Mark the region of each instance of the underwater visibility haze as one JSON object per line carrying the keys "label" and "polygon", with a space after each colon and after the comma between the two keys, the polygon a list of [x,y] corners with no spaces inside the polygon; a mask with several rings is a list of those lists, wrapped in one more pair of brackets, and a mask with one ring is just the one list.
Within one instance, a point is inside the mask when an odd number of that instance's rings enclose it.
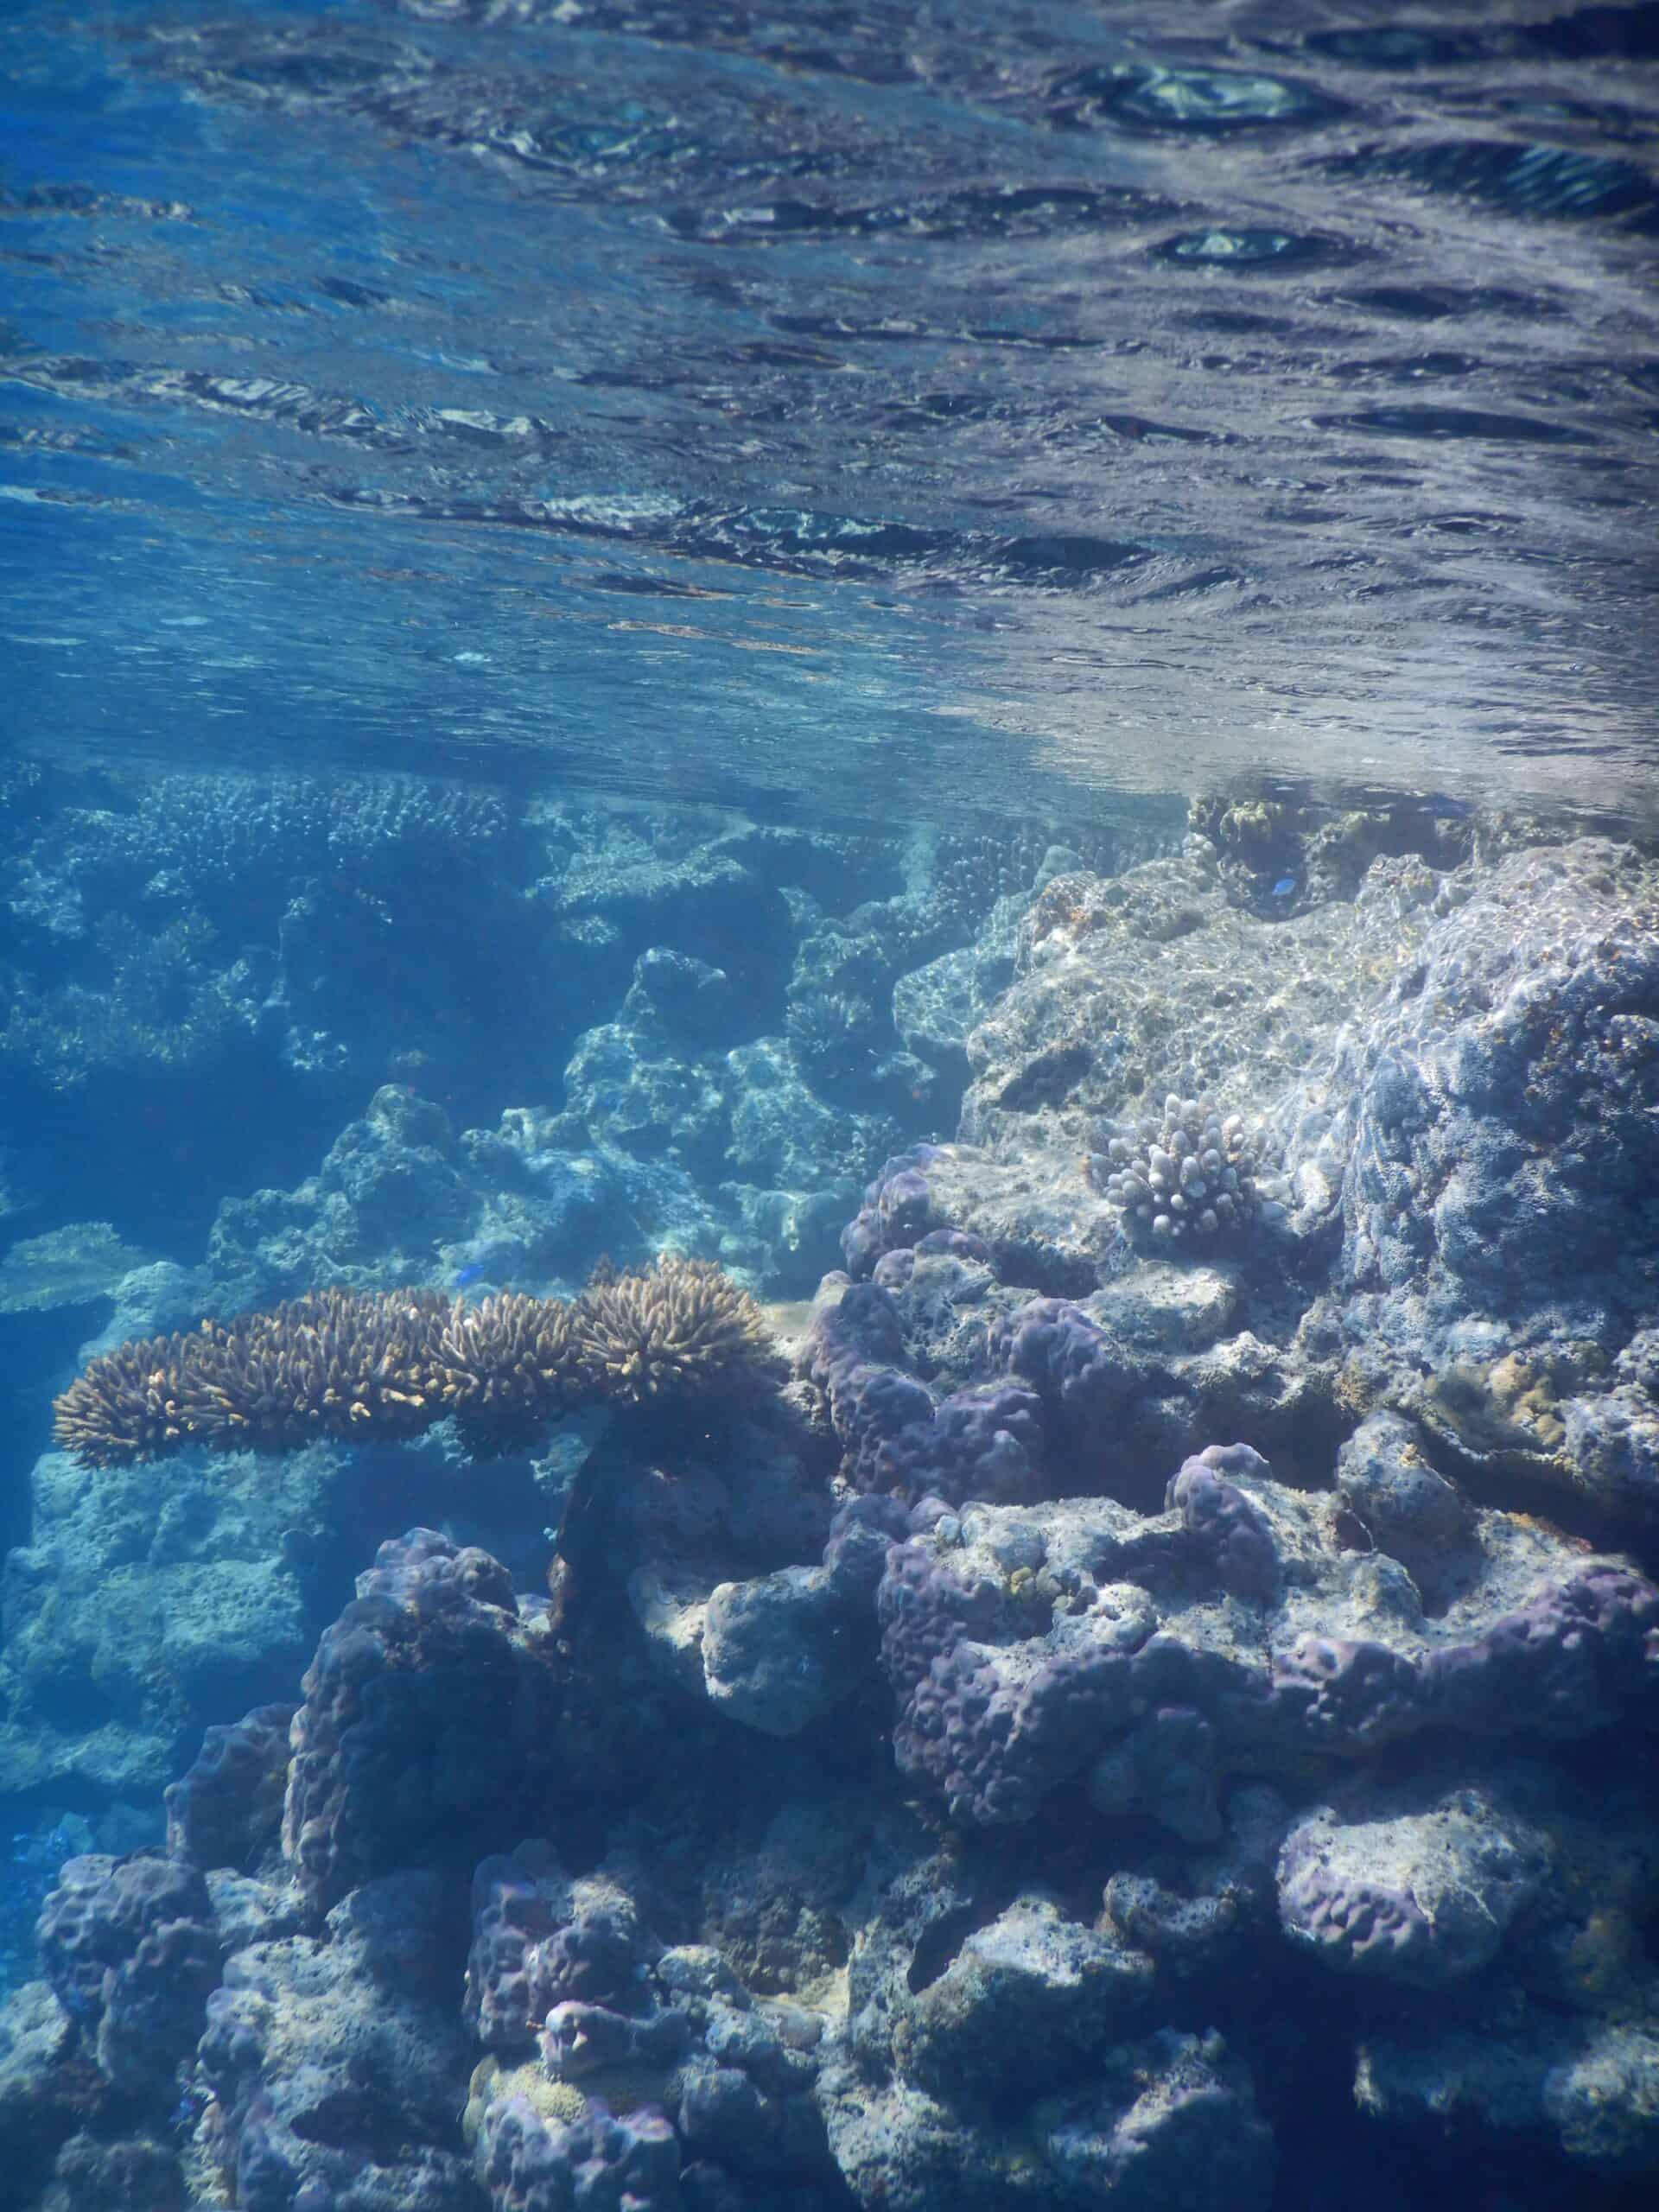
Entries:
{"label": "underwater visibility haze", "polygon": [[1652,679],[1659,568],[1659,7],[1630,2],[1062,0],[10,0],[0,46],[0,2212],[1635,2212],[1659,2185],[1659,747]]}

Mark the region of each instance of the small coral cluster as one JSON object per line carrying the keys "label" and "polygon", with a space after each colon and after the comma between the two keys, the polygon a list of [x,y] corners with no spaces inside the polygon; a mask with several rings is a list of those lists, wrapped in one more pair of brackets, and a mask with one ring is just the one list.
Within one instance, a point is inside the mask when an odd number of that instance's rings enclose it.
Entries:
{"label": "small coral cluster", "polygon": [[756,1301],[714,1263],[668,1255],[638,1271],[601,1269],[574,1303],[499,1294],[469,1306],[429,1289],[374,1293],[324,1291],[189,1332],[130,1342],[94,1359],[55,1403],[55,1441],[89,1465],[125,1465],[200,1443],[216,1448],[285,1452],[318,1438],[403,1440],[453,1414],[467,1449],[476,1458],[528,1447],[557,1414],[591,1400],[626,1406],[741,1391],[764,1372],[769,1338]]}
{"label": "small coral cluster", "polygon": [[1215,1242],[1235,1236],[1254,1223],[1271,1199],[1264,1183],[1268,1173],[1262,1138],[1236,1114],[1224,1116],[1212,1098],[1184,1099],[1173,1092],[1166,1098],[1162,1117],[1146,1116],[1136,1124],[1133,1137],[1112,1137],[1104,1156],[1090,1155],[1090,1175],[1122,1211],[1125,1232],[1137,1245]]}
{"label": "small coral cluster", "polygon": [[741,1382],[766,1357],[769,1338],[757,1303],[713,1262],[676,1258],[662,1260],[643,1273],[620,1273],[601,1265],[574,1310],[582,1357],[591,1381],[589,1393],[615,1402],[633,1403],[714,1395]]}

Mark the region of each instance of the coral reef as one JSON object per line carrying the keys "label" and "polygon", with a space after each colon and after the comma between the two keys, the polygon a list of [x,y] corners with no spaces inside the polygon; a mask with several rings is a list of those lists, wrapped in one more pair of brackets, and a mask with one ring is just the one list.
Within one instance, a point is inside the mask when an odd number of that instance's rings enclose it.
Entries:
{"label": "coral reef", "polygon": [[[893,1028],[893,994],[918,963],[970,955],[972,933],[999,884],[1014,923],[1040,840],[887,842],[742,824],[686,810],[537,800],[409,778],[62,776],[44,784],[0,855],[0,900],[17,925],[16,961],[0,976],[0,1086],[22,1122],[50,1118],[79,1155],[79,1212],[170,1246],[235,1189],[257,1195],[226,1203],[227,1229],[255,1232],[270,1279],[238,1284],[232,1303],[258,1306],[336,1277],[294,1253],[309,1188],[275,1236],[268,1186],[297,1175],[366,1093],[390,1085],[489,1126],[508,1100],[564,1102],[556,1113],[526,1105],[548,1205],[605,1211],[588,1255],[633,1236],[718,1255],[759,1281],[804,1293],[830,1259],[850,1199],[880,1160],[953,1109],[965,1070],[957,1038],[945,1076]],[[353,1281],[372,1288],[422,1278],[430,1249],[406,1217],[400,1262],[395,1224],[369,1224]],[[530,1211],[462,1153],[442,1242],[493,1227],[454,1214]],[[190,1119],[192,1098],[209,1078],[221,1112],[183,1154],[145,1136],[146,1175],[117,1172],[141,1130]],[[315,1240],[345,1258],[341,1173],[306,1180],[334,1217]],[[411,1162],[422,1201],[439,1201],[434,1161]],[[829,1028],[814,1018],[820,999],[842,1005]],[[539,1279],[540,1269],[502,1260],[505,1274]]]}
{"label": "coral reef", "polygon": [[205,2177],[246,2212],[302,2212],[338,2203],[371,2212],[459,2212],[477,2203],[453,2118],[465,2092],[465,2039],[448,1992],[451,1974],[446,1897],[434,1875],[414,1871],[356,1887],[314,1932],[283,1928],[234,1947],[209,2005],[198,2051],[197,2082],[207,2100],[194,2145]]}
{"label": "coral reef", "polygon": [[433,1531],[419,1530],[381,1546],[374,1567],[358,1579],[358,1597],[324,1636],[303,1682],[304,1700],[293,1721],[281,1840],[307,1900],[326,1909],[353,1888],[435,1850],[465,1853],[513,1806],[534,1804],[553,1770],[556,1694],[546,1649],[521,1617],[510,1580],[499,1563],[477,1548],[459,1548]]}
{"label": "coral reef", "polygon": [[1107,1921],[1091,1926],[1054,1894],[1031,1885],[1010,1898],[991,1873],[896,1821],[879,1834],[868,1872],[871,1885],[849,1963],[847,2020],[827,2050],[817,2092],[835,2159],[861,2205],[959,2203],[986,2212],[1015,2201],[1075,2212],[1099,2204],[1211,2203],[1259,2212],[1271,2198],[1275,2164],[1273,2135],[1257,2108],[1249,2068],[1214,2031],[1201,2036],[1155,2024],[1155,1963]]}
{"label": "coral reef", "polygon": [[[890,1555],[877,1596],[884,1666],[899,1699],[893,1744],[901,1768],[934,1782],[957,1817],[997,1825],[1030,1819],[1045,1795],[1132,1735],[1141,1714],[1165,1716],[1159,1759],[1179,1740],[1215,1782],[1232,1772],[1300,1772],[1310,1757],[1344,1758],[1420,1732],[1450,1729],[1483,1738],[1515,1732],[1569,1740],[1655,1708],[1659,1590],[1616,1560],[1594,1560],[1539,1531],[1526,1543],[1497,1516],[1477,1521],[1466,1580],[1454,1612],[1431,1624],[1408,1581],[1391,1592],[1373,1554],[1344,1548],[1330,1500],[1304,1499],[1273,1484],[1261,1456],[1238,1446],[1191,1459],[1169,1484],[1167,1514],[1154,1520],[1099,1497],[1033,1509],[976,1503],[969,1514],[934,1516]],[[1111,1781],[1105,1802],[1121,1801],[1122,1783]]]}
{"label": "coral reef", "polygon": [[108,969],[100,988],[76,983],[13,989],[0,1035],[0,1067],[15,1077],[26,1072],[42,1088],[61,1095],[121,1081],[130,1084],[184,1072],[199,1080],[238,1057],[258,1030],[258,1007],[247,968],[240,962],[213,964],[218,934],[201,916],[181,916],[149,933],[111,919],[91,931]]}
{"label": "coral reef", "polygon": [[540,2113],[528,2098],[515,2095],[492,2102],[483,2119],[480,2167],[497,2212],[558,2212],[580,2204],[626,2204],[632,2212],[680,2212],[680,2150],[671,2127],[661,2114],[645,2113],[614,2118],[599,2099],[584,2100],[579,2116],[565,2120]]}
{"label": "coral reef", "polygon": [[1582,838],[1544,851],[1520,850],[1449,887],[1454,894],[1376,1021],[1354,1035],[1333,1071],[1348,1170],[1341,1188],[1342,1243],[1333,1281],[1309,1317],[1307,1333],[1340,1350],[1353,1393],[1410,1417],[1433,1437],[1446,1465],[1478,1478],[1523,1481],[1556,1510],[1659,1516],[1659,1409],[1640,1350],[1659,1289],[1658,1140],[1659,887],[1652,863],[1627,847]]}
{"label": "coral reef", "polygon": [[[160,1318],[93,1353],[36,1474],[36,1541],[8,1567],[1,1752],[38,1792],[54,1758],[87,1796],[168,1795],[166,1851],[76,1848],[40,1919],[45,1980],[0,2006],[0,2132],[40,2212],[100,2192],[265,2212],[556,2212],[586,2202],[689,2212],[954,2205],[1048,2212],[1438,2198],[1613,2209],[1657,2175],[1659,1601],[1641,1508],[1659,1370],[1659,1304],[1643,1222],[1653,863],[1586,841],[1435,870],[1410,855],[1369,861],[1363,823],[1321,850],[1304,822],[1206,812],[1207,837],[1107,882],[1047,865],[1020,921],[950,868],[1010,981],[973,1033],[969,1141],[891,1146],[809,1311],[766,1311],[706,1258],[599,1271],[576,1295],[530,1298],[471,1272],[534,1249],[547,1288],[643,1185],[579,1174],[537,1115],[459,1141],[424,1102],[383,1091],[304,1198],[266,1193],[224,1218],[207,1282],[301,1268],[339,1230],[335,1286],[192,1331],[176,1325],[213,1301],[179,1268],[130,1277],[121,1307]],[[743,995],[686,914],[741,912],[750,853],[706,841],[629,861],[614,901],[575,841],[548,898],[572,926],[673,914],[698,950],[618,950],[633,1029],[687,1069],[721,1058]],[[801,889],[768,969],[782,1100],[838,994],[849,1040],[879,1058],[893,957],[953,958],[938,883],[830,920]],[[1128,1178],[1206,1205],[1230,1160],[1262,1235],[1122,1233]],[[388,1292],[375,1270],[426,1242],[472,1291]],[[1079,1165],[1095,1129],[1147,1128],[1106,1191]],[[595,1044],[618,1127],[639,1103],[623,1054]],[[1307,865],[1287,913],[1261,887],[1288,845]],[[159,1477],[140,1458],[212,1446]]]}
{"label": "coral reef", "polygon": [[[875,1649],[896,1694],[895,1763],[844,1870],[813,1916],[781,1910],[805,1837],[837,1800],[776,1829],[769,1873],[726,1868],[715,1901],[647,1820],[578,1871],[546,1841],[489,1846],[575,1815],[601,1769],[569,1707],[614,1677],[620,1607],[586,1654],[549,1640],[496,1561],[421,1530],[390,1545],[317,1653],[293,1727],[282,1847],[303,1925],[275,1888],[182,1858],[77,1861],[42,1917],[48,1971],[100,2068],[132,2090],[164,2079],[199,2034],[197,2149],[255,2212],[337,2200],[369,2208],[561,2207],[626,2185],[646,2204],[760,2206],[785,2181],[798,2200],[1003,2202],[1010,2186],[1061,2212],[1201,2187],[1228,2205],[1266,2206],[1276,2156],[1253,2077],[1276,2060],[1246,2007],[1225,2034],[1180,2024],[1191,1980],[1306,1953],[1341,1986],[1390,1990],[1477,1991],[1496,1973],[1514,1983],[1537,2112],[1556,2111],[1562,2158],[1606,2174],[1646,2171],[1641,2099],[1592,2128],[1592,2087],[1641,2065],[1639,1926],[1659,1888],[1636,1777],[1607,1799],[1599,1840],[1549,1761],[1653,1727],[1659,1592],[1627,1568],[1498,1511],[1470,1509],[1465,1584],[1443,1619],[1427,1620],[1402,1567],[1342,1541],[1344,1495],[1293,1492],[1243,1446],[1207,1450],[1178,1471],[1160,1516],[1096,1497],[1015,1506],[893,1494],[851,1497],[830,1527],[820,1566],[773,1568],[715,1590],[672,1726],[788,1741],[868,1689]],[[262,1849],[282,1736],[279,1709],[213,1741],[173,1805],[175,1843],[245,1864]],[[1410,2037],[1397,2010],[1354,2059],[1369,2107],[1404,2113],[1429,2067],[1487,2065],[1477,2012]],[[801,1358],[824,1374],[837,1319],[855,1355],[894,1346],[899,1310],[875,1285],[842,1286]],[[829,1699],[795,1689],[813,1637],[865,1654]],[[966,1834],[927,1837],[899,1802],[916,1781],[938,1789]],[[985,1825],[1027,1838],[1018,1885],[973,1840]],[[722,1818],[669,1781],[667,1799],[709,1847]],[[702,1519],[697,1510],[657,1529],[664,1576]],[[445,1919],[469,1884],[473,1938],[464,1964]],[[1420,1778],[1385,1756],[1406,1735],[1431,1747]],[[164,1939],[194,1966],[149,1989]],[[469,2038],[476,2050],[463,2139],[454,2124]],[[145,2072],[111,2019],[147,2023]],[[721,1954],[769,1961],[762,1997]],[[1095,1920],[1076,1901],[1087,1867],[1105,1898]],[[1566,2065],[1582,2091],[1548,2105]],[[1065,1821],[1038,1817],[1070,1789]]]}
{"label": "coral reef", "polygon": [[191,2050],[201,2031],[204,2006],[219,1981],[222,1954],[208,1890],[200,1871],[179,1859],[138,1853],[121,1859],[91,1854],[68,1861],[41,1914],[39,1937],[41,1966],[54,1993],[91,2048],[102,2075],[121,2087],[141,2089],[165,2084],[175,2063]]}
{"label": "coral reef", "polygon": [[901,1497],[912,1504],[927,1497],[959,1503],[968,1497],[1016,1500],[1035,1497],[1042,1488],[1043,1435],[1040,1402],[1021,1376],[1004,1376],[963,1389],[937,1400],[925,1385],[893,1363],[902,1356],[903,1333],[895,1300],[880,1281],[849,1286],[843,1275],[826,1277],[805,1342],[804,1374],[819,1393],[842,1452],[841,1477],[853,1489]]}
{"label": "coral reef", "polygon": [[289,1768],[289,1732],[296,1708],[287,1703],[259,1707],[235,1723],[212,1725],[205,1731],[201,1750],[186,1774],[166,1789],[167,1847],[171,1857],[207,1868],[245,1868],[275,1840],[280,1827]]}
{"label": "coral reef", "polygon": [[470,850],[481,868],[499,860],[514,826],[511,805],[495,791],[414,779],[270,777],[171,774],[106,789],[100,809],[71,807],[56,816],[32,848],[23,880],[40,887],[54,885],[60,927],[86,907],[185,893],[205,912],[279,913],[293,884],[330,870],[370,878],[382,889],[405,879],[409,869],[442,866]]}
{"label": "coral reef", "polygon": [[[333,1568],[302,1532],[343,1524],[332,1500],[347,1449],[316,1446],[282,1459],[244,1459],[245,1481],[226,1486],[221,1462],[194,1469],[177,1462],[162,1482],[149,1464],[89,1471],[65,1452],[47,1452],[34,1469],[32,1541],[10,1552],[0,1585],[0,1764],[11,1789],[35,1802],[149,1808],[154,1834],[162,1789],[187,1766],[205,1725],[230,1719],[251,1706],[295,1699],[299,1675],[333,1606]],[[378,1535],[353,1543],[359,1560]]]}
{"label": "coral reef", "polygon": [[370,1290],[424,1278],[435,1251],[447,1267],[480,1266],[492,1288],[515,1278],[555,1284],[582,1274],[607,1246],[639,1234],[629,1217],[637,1212],[694,1240],[702,1231],[704,1217],[661,1176],[613,1156],[577,1157],[554,1143],[548,1116],[521,1108],[504,1113],[494,1128],[457,1134],[445,1109],[401,1084],[377,1090],[364,1113],[339,1131],[317,1171],[290,1191],[267,1190],[220,1203],[207,1239],[207,1271],[228,1306],[250,1309],[269,1306],[321,1283]]}
{"label": "coral reef", "polygon": [[865,1190],[859,1213],[842,1233],[842,1249],[847,1268],[855,1279],[869,1275],[879,1259],[889,1251],[913,1247],[929,1224],[927,1170],[940,1155],[938,1147],[923,1144],[888,1159]]}
{"label": "coral reef", "polygon": [[779,2177],[809,2183],[829,2169],[814,2094],[822,2023],[800,2007],[756,1998],[709,1946],[666,1944],[652,1932],[627,1879],[605,1867],[572,1881],[545,1844],[534,1840],[480,1865],[474,1883],[474,1936],[467,1969],[466,2013],[493,2054],[474,2075],[472,2120],[481,2171],[499,2207],[562,2205],[623,2186],[639,2186],[645,2206],[677,2207],[683,2169],[698,2196],[723,2183],[727,2202],[747,2202],[743,2182]]}

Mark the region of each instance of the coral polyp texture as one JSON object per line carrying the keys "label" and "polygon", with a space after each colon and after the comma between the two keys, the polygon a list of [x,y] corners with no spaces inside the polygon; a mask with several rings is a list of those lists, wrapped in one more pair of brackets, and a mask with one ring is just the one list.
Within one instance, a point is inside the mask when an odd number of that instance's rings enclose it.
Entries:
{"label": "coral polyp texture", "polygon": [[743,1393],[767,1374],[769,1336],[759,1304],[714,1263],[669,1255],[637,1272],[602,1268],[575,1303],[504,1293],[470,1306],[432,1290],[325,1291],[189,1332],[130,1342],[94,1359],[55,1403],[54,1440],[89,1466],[122,1465],[197,1445],[283,1453],[317,1440],[405,1441],[452,1414],[463,1443],[475,1458],[529,1448],[557,1415],[594,1400],[625,1405]]}
{"label": "coral polyp texture", "polygon": [[581,1338],[583,1352],[593,1366],[596,1395],[623,1404],[683,1397],[712,1398],[740,1389],[761,1371],[770,1342],[764,1318],[754,1299],[712,1262],[669,1255],[641,1271],[597,1274],[581,1300]]}
{"label": "coral polyp texture", "polygon": [[455,1305],[443,1323],[435,1352],[436,1389],[443,1410],[453,1414],[461,1441],[476,1458],[534,1445],[553,1419],[582,1402],[590,1390],[593,1371],[582,1337],[579,1309],[568,1303],[510,1294],[486,1296],[472,1306]]}
{"label": "coral polyp texture", "polygon": [[1275,1200],[1262,1137],[1237,1114],[1224,1115],[1212,1098],[1184,1099],[1173,1092],[1166,1098],[1162,1117],[1145,1116],[1136,1123],[1132,1135],[1110,1138],[1104,1155],[1090,1155],[1090,1178],[1121,1211],[1124,1232],[1136,1246],[1214,1246],[1246,1232]]}
{"label": "coral polyp texture", "polygon": [[56,1441],[91,1465],[112,1465],[162,1455],[194,1441],[228,1449],[286,1452],[317,1437],[348,1438],[370,1432],[385,1440],[417,1435],[442,1413],[432,1393],[438,1336],[451,1304],[442,1294],[421,1290],[365,1293],[332,1290],[313,1293],[267,1312],[242,1314],[226,1325],[205,1320],[197,1331],[129,1343],[94,1359],[54,1404]]}

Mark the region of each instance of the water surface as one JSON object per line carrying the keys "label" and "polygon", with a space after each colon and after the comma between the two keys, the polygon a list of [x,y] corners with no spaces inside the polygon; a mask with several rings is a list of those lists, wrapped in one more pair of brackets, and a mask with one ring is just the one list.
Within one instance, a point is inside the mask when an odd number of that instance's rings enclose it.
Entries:
{"label": "water surface", "polygon": [[82,7],[17,0],[3,29],[0,633],[12,743],[66,758],[425,769],[880,824],[1031,807],[1108,810],[1125,795],[1250,781],[1531,798],[1596,811],[1641,807],[1654,783],[1653,656],[1659,8],[1443,5],[1404,24],[1381,5],[1079,7],[1038,0],[689,6],[660,0],[374,0]]}

